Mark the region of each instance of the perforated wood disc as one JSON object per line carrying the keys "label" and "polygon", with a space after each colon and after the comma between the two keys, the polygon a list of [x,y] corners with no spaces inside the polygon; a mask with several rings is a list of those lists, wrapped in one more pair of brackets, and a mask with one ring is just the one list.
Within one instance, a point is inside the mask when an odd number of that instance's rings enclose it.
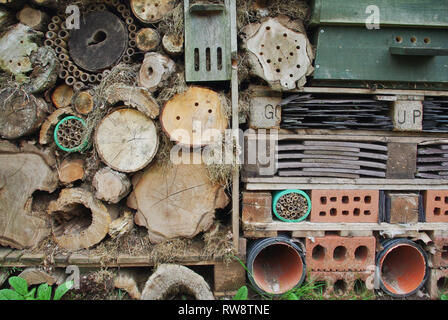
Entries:
{"label": "perforated wood disc", "polygon": [[96,11],[85,14],[80,20],[80,29],[73,29],[70,34],[69,44],[69,53],[74,62],[80,67],[90,72],[97,72],[114,65],[119,62],[127,47],[128,37],[126,26],[116,15],[106,11]]}
{"label": "perforated wood disc", "polygon": [[169,101],[168,101],[163,109],[160,121],[164,130],[170,137],[172,141],[176,141],[184,145],[197,146],[201,146],[209,144],[214,141],[216,142],[216,137],[212,134],[222,132],[227,128],[228,120],[224,113],[219,95],[215,92],[206,88],[196,87],[191,87],[186,92],[177,95]]}

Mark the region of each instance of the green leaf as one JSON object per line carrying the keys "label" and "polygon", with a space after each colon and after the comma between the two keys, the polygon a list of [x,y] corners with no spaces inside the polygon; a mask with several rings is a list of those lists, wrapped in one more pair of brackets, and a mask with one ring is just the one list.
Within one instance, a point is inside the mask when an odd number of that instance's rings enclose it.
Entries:
{"label": "green leaf", "polygon": [[36,300],[35,296],[36,290],[36,288],[33,288],[32,290],[27,293],[24,297],[26,300],[30,300],[29,298],[31,298],[31,300],[35,300]]}
{"label": "green leaf", "polygon": [[248,298],[248,288],[246,286],[242,286],[238,291],[234,297],[233,296],[233,300],[247,300]]}
{"label": "green leaf", "polygon": [[448,295],[447,294],[443,294],[441,297],[441,300],[448,300]]}
{"label": "green leaf", "polygon": [[16,292],[23,296],[25,296],[28,292],[28,285],[25,279],[18,277],[14,276],[9,278],[9,284],[10,284],[12,288],[14,288]]}
{"label": "green leaf", "polygon": [[298,296],[294,293],[293,294],[292,292],[287,295],[287,300],[299,300]]}
{"label": "green leaf", "polygon": [[2,289],[4,290],[0,290],[0,300],[24,300],[24,297],[15,291],[10,289]]}
{"label": "green leaf", "polygon": [[43,283],[38,287],[37,294],[37,299],[40,300],[51,300],[52,288],[47,283]]}
{"label": "green leaf", "polygon": [[56,291],[55,289],[54,300],[60,300],[65,293],[67,293],[73,286],[73,281],[70,281],[66,282],[57,287]]}

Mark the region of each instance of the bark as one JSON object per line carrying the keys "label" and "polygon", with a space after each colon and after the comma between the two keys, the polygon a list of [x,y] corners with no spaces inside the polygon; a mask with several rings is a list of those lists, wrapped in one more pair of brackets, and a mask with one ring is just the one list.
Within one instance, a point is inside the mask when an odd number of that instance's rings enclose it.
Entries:
{"label": "bark", "polygon": [[117,203],[123,199],[130,192],[131,186],[131,182],[125,174],[115,171],[108,167],[105,167],[96,173],[94,177],[92,182],[93,186],[96,190],[95,198],[111,203]]}

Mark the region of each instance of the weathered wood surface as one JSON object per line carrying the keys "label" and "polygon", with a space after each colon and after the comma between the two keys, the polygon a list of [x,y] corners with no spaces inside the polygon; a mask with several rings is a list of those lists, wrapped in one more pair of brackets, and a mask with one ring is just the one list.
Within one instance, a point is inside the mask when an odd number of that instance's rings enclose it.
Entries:
{"label": "weathered wood surface", "polygon": [[190,87],[186,92],[178,94],[166,103],[162,111],[160,118],[160,122],[164,131],[171,139],[184,145],[195,146],[200,146],[210,144],[213,140],[216,141],[215,133],[223,132],[228,127],[228,120],[223,107],[219,94],[209,89],[198,87]]}
{"label": "weathered wood surface", "polygon": [[48,107],[44,100],[40,98],[36,98],[33,94],[28,94],[21,89],[7,88],[0,92],[0,137],[8,139],[14,139],[34,133],[44,121]]}
{"label": "weathered wood surface", "polygon": [[74,116],[76,115],[70,107],[65,107],[67,108],[62,108],[58,109],[48,116],[42,124],[40,129],[39,138],[39,143],[42,145],[46,145],[53,141],[53,130],[57,123],[65,117],[63,116]]}
{"label": "weathered wood surface", "polygon": [[97,172],[94,177],[92,183],[93,186],[96,190],[95,197],[98,199],[103,200],[110,203],[117,203],[123,199],[130,192],[131,186],[131,182],[125,174],[115,171],[108,167],[105,167]]}
{"label": "weathered wood surface", "polygon": [[95,138],[95,145],[98,153],[103,162],[113,169],[122,172],[136,172],[146,167],[152,160],[157,152],[159,141],[155,124],[152,120],[140,111],[125,108],[116,110],[103,118],[96,131]]}
{"label": "weathered wood surface", "polygon": [[211,227],[215,214],[215,209],[223,208],[228,204],[229,200],[222,186],[212,184],[209,179],[204,164],[183,164],[168,166],[154,164],[146,170],[144,174],[139,178],[134,177],[133,181],[134,189],[127,201],[128,206],[138,211],[135,217],[135,224],[148,228],[148,233],[152,242],[157,243],[169,239],[180,237],[192,238],[199,233],[207,230]]}
{"label": "weathered wood surface", "polygon": [[184,39],[182,34],[178,34],[168,33],[170,34],[165,34],[162,39],[162,46],[165,52],[169,54],[170,56],[174,57],[178,56],[183,53],[184,49]]}
{"label": "weathered wood surface", "polygon": [[244,47],[249,54],[249,59],[254,75],[258,76],[267,81],[270,86],[277,90],[290,90],[304,86],[306,82],[306,76],[310,75],[314,69],[312,65],[314,56],[311,44],[308,39],[302,22],[297,20],[293,21],[285,16],[277,16],[279,17],[262,19],[260,23],[250,24],[243,29],[243,41]]}
{"label": "weathered wood surface", "polygon": [[0,151],[0,244],[6,246],[10,246],[14,248],[28,248],[36,245],[44,238],[51,233],[44,215],[33,214],[32,209],[32,195],[37,190],[52,192],[57,188],[57,173],[49,167],[42,157],[34,153],[21,153],[11,145],[9,148],[4,148],[8,144],[2,144]]}
{"label": "weathered wood surface", "polygon": [[86,249],[98,243],[108,234],[110,224],[112,220],[111,216],[107,208],[88,191],[80,188],[62,189],[57,200],[50,203],[48,209],[48,213],[52,218],[52,232],[56,243],[63,248],[74,250],[82,249]]}
{"label": "weathered wood surface", "polygon": [[51,96],[53,104],[56,108],[64,108],[70,106],[72,103],[72,99],[74,95],[74,89],[70,87],[65,84],[63,84],[56,87]]}
{"label": "weathered wood surface", "polygon": [[152,92],[165,85],[166,80],[174,73],[176,69],[176,65],[174,61],[167,57],[159,53],[151,52],[146,53],[138,75],[138,82],[139,86],[145,87]]}
{"label": "weathered wood surface", "polygon": [[161,40],[159,34],[156,29],[150,28],[141,28],[137,33],[136,38],[136,42],[137,48],[144,52],[152,51],[156,49],[159,45]]}
{"label": "weathered wood surface", "polygon": [[32,267],[27,268],[19,274],[19,278],[20,277],[26,280],[29,286],[38,285],[44,283],[46,283],[51,286],[55,284],[62,284],[67,275],[65,274],[63,270],[59,269],[52,272],[48,272],[40,268]]}
{"label": "weathered wood surface", "polygon": [[138,20],[146,24],[159,22],[162,19],[174,9],[176,1],[172,0],[131,0],[130,4],[132,11]]}
{"label": "weathered wood surface", "polygon": [[124,84],[118,83],[114,83],[107,89],[106,93],[107,101],[110,105],[114,105],[121,102],[125,105],[130,107],[135,108],[146,115],[152,119],[154,119],[158,116],[160,112],[160,108],[157,102],[153,97],[151,93],[147,88],[130,86]]}
{"label": "weathered wood surface", "polygon": [[161,300],[166,299],[168,294],[173,294],[177,289],[184,293],[185,289],[190,294],[194,296],[196,300],[214,300],[214,297],[207,282],[201,276],[184,266],[164,264],[159,266],[155,272],[151,276],[146,283],[141,296],[141,300]]}
{"label": "weathered wood surface", "polygon": [[58,169],[59,180],[65,184],[69,184],[79,180],[83,179],[85,175],[85,161],[82,159],[75,159],[65,158]]}
{"label": "weathered wood surface", "polygon": [[17,18],[22,24],[26,25],[35,30],[41,31],[45,31],[46,28],[49,20],[49,16],[45,13],[42,11],[32,8],[28,6],[25,6],[22,10],[17,13]]}
{"label": "weathered wood surface", "polygon": [[94,107],[94,101],[92,95],[87,91],[82,91],[74,95],[73,100],[73,106],[76,111],[77,112],[83,115],[85,115],[89,114],[93,111]]}

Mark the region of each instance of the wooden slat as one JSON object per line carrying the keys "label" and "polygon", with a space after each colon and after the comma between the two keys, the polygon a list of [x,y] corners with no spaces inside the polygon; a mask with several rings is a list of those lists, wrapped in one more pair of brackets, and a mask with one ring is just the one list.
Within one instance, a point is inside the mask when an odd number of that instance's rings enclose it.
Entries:
{"label": "wooden slat", "polygon": [[448,226],[448,223],[426,223],[404,224],[374,223],[317,223],[305,222],[295,223],[274,222],[270,223],[247,223],[243,226],[249,230],[268,232],[273,231],[279,232],[284,231],[331,231],[354,230],[361,231],[365,230],[370,231],[419,231],[442,230],[446,230]]}
{"label": "wooden slat", "polygon": [[4,247],[0,248],[0,262],[3,262],[6,256],[12,252],[12,249],[10,248],[2,248]]}

